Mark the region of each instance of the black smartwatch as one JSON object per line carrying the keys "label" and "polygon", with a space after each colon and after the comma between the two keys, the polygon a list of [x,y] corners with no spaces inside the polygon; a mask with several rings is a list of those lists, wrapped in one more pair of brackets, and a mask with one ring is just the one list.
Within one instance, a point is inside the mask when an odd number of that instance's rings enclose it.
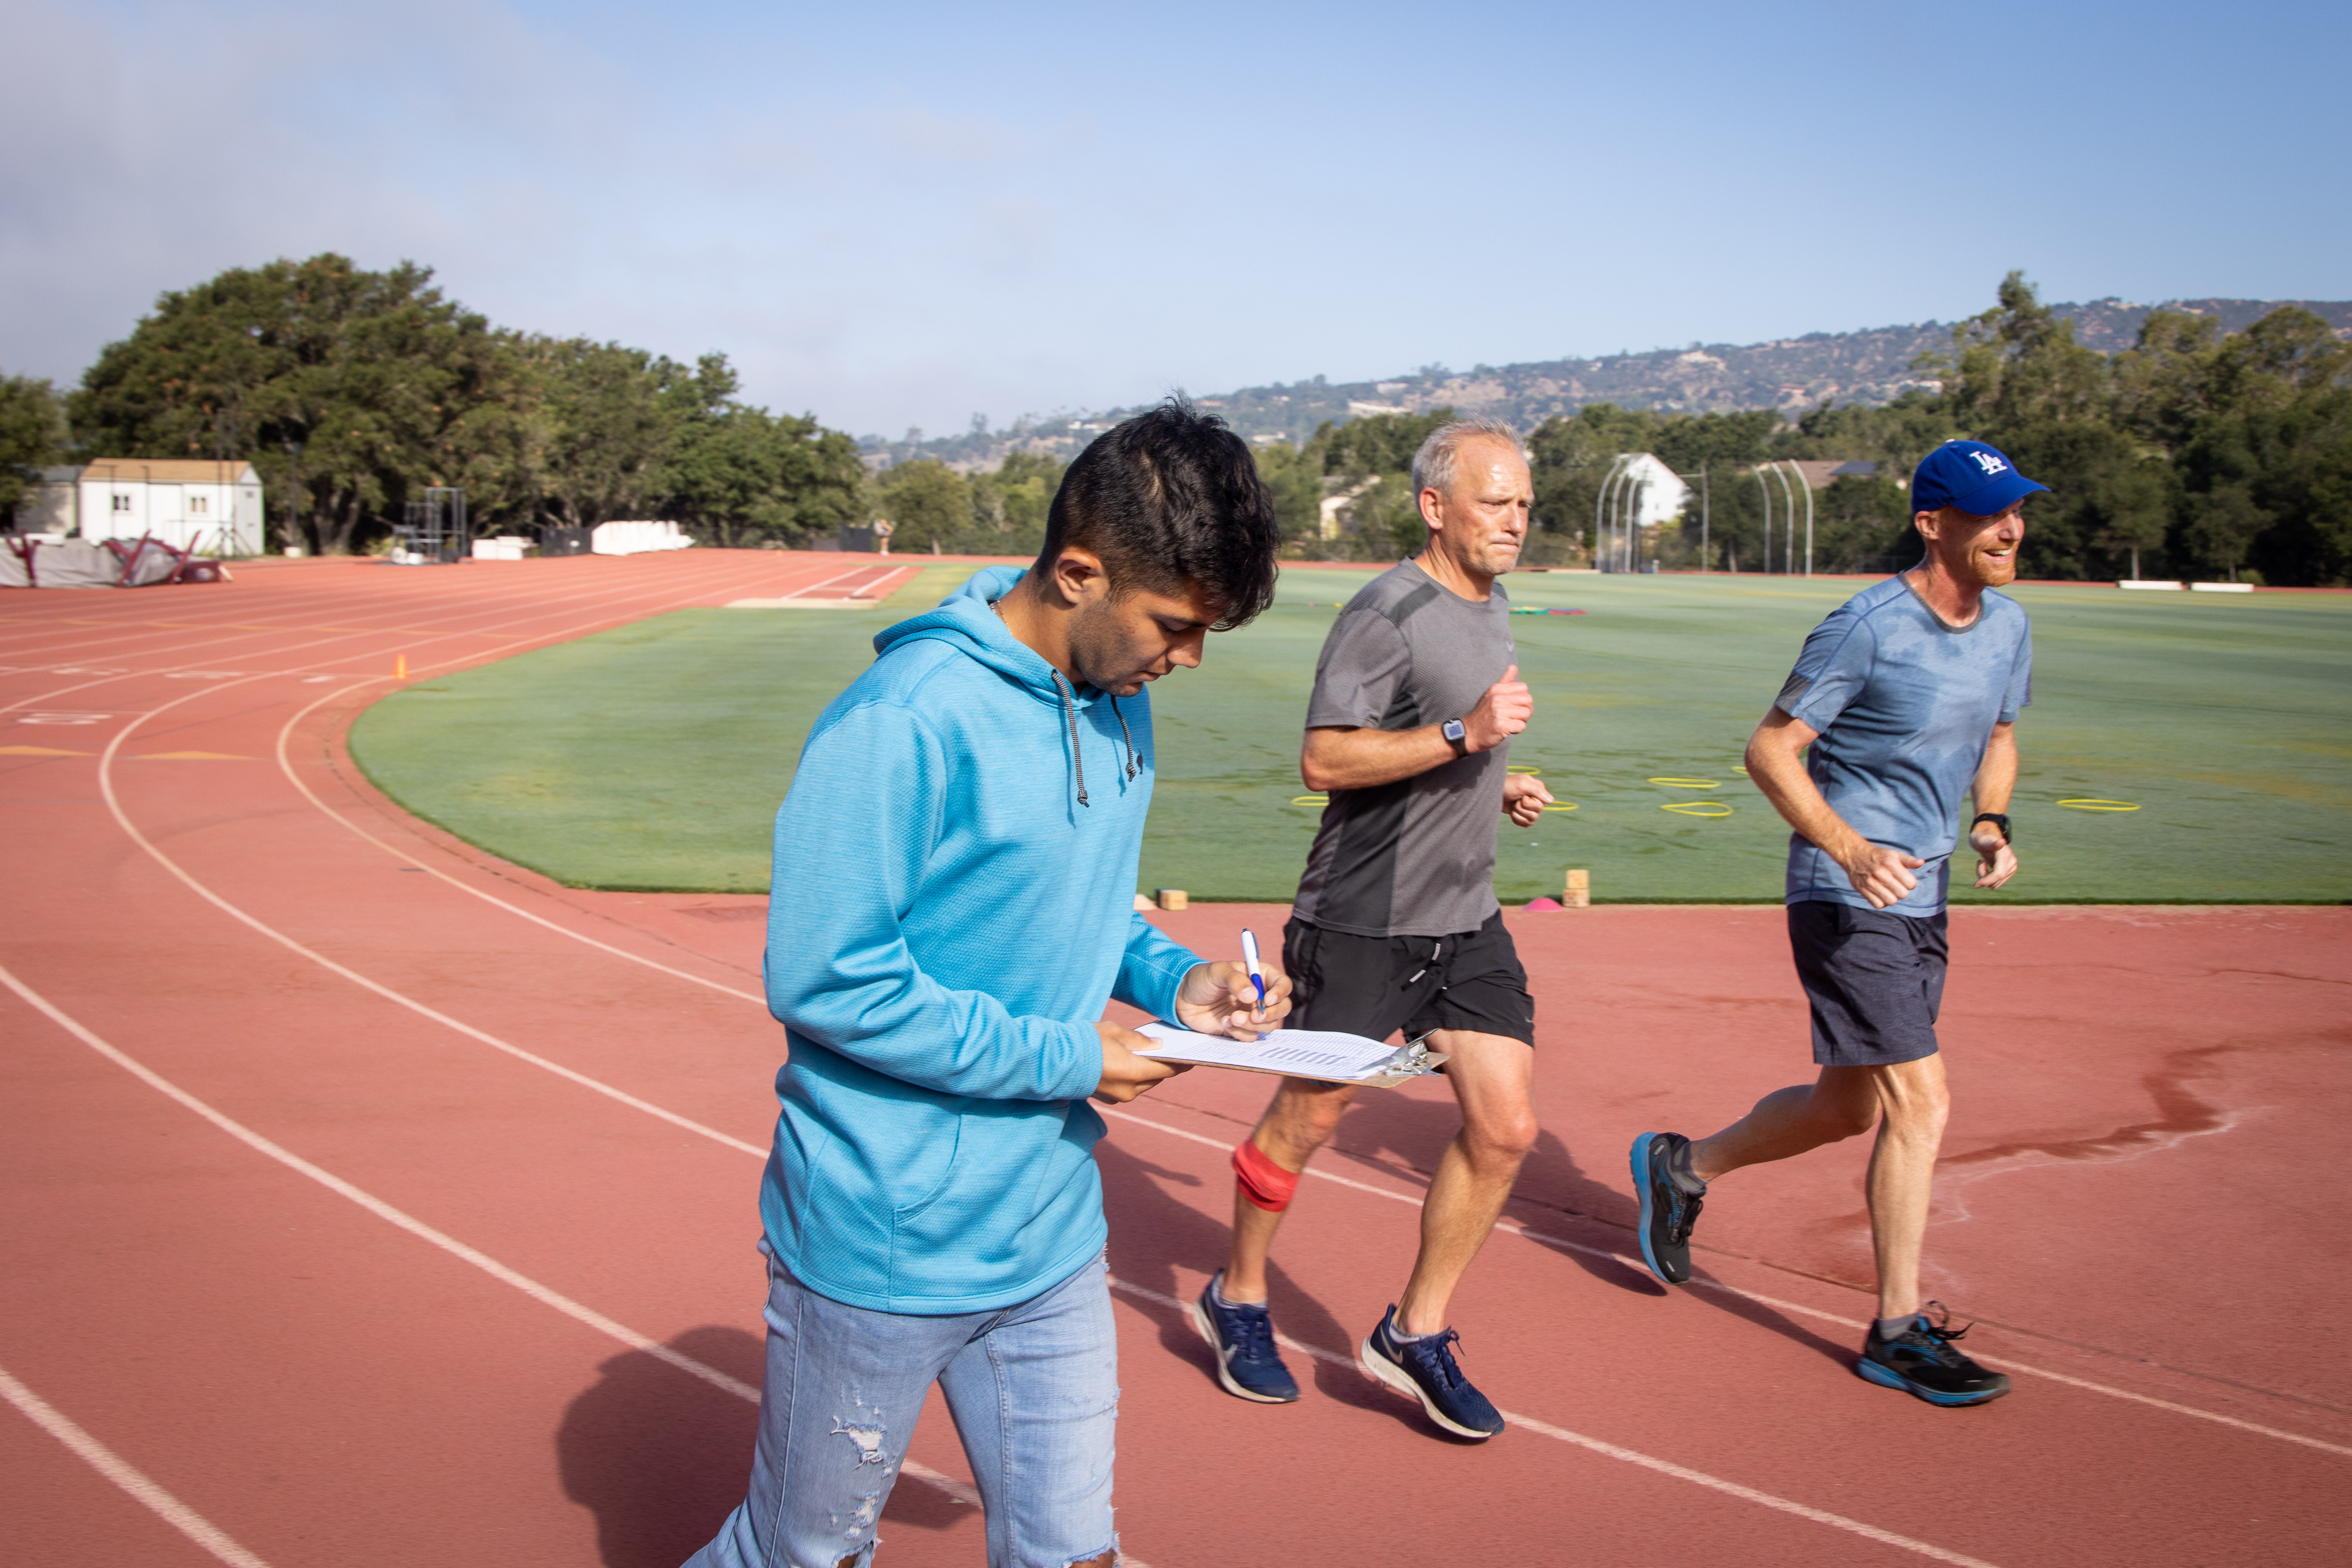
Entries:
{"label": "black smartwatch", "polygon": [[2013,844],[2013,837],[2010,819],[2006,815],[1995,813],[1979,813],[1970,824],[1971,833],[1978,823],[1991,822],[1998,825],[2005,842]]}
{"label": "black smartwatch", "polygon": [[1460,718],[1446,720],[1440,726],[1441,733],[1453,748],[1458,759],[1468,754],[1465,726]]}

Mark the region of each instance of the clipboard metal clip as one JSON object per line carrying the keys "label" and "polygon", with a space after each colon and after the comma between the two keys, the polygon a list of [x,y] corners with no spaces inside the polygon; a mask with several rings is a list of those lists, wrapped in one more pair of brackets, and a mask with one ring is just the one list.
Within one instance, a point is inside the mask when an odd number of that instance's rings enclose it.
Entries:
{"label": "clipboard metal clip", "polygon": [[1413,1077],[1432,1075],[1449,1058],[1444,1053],[1429,1051],[1427,1045],[1428,1034],[1408,1040],[1380,1065],[1370,1080],[1388,1087]]}

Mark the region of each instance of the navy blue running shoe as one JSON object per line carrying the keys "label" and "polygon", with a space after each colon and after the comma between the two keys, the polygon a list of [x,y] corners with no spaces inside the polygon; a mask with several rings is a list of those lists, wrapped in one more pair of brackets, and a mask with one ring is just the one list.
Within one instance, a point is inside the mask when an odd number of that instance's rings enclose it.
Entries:
{"label": "navy blue running shoe", "polygon": [[1671,1168],[1689,1144],[1687,1138],[1670,1132],[1644,1132],[1633,1142],[1631,1152],[1632,1179],[1640,1202],[1638,1232],[1643,1257],[1654,1274],[1667,1284],[1682,1284],[1690,1279],[1689,1238],[1704,1203],[1702,1194],[1688,1193],[1675,1183]]}
{"label": "navy blue running shoe", "polygon": [[1370,1377],[1401,1393],[1418,1399],[1429,1418],[1443,1429],[1466,1438],[1486,1439],[1502,1431],[1505,1423],[1493,1405],[1462,1373],[1449,1347],[1460,1337],[1453,1329],[1418,1338],[1400,1338],[1395,1331],[1395,1307],[1391,1305],[1380,1324],[1360,1348],[1359,1363]]}
{"label": "navy blue running shoe", "polygon": [[1979,1405],[2002,1396],[2011,1389],[2008,1376],[1984,1369],[1954,1345],[1969,1330],[1948,1328],[1948,1310],[1932,1300],[1905,1331],[1890,1338],[1883,1337],[1875,1321],[1870,1327],[1855,1372],[1866,1380],[1911,1394],[1930,1404],[1948,1406]]}
{"label": "navy blue running shoe", "polygon": [[1268,1306],[1265,1303],[1225,1304],[1217,1300],[1215,1292],[1223,1278],[1221,1270],[1189,1307],[1193,1324],[1218,1356],[1217,1379],[1229,1394],[1258,1403],[1291,1403],[1299,1399],[1298,1386],[1280,1356],[1274,1339]]}

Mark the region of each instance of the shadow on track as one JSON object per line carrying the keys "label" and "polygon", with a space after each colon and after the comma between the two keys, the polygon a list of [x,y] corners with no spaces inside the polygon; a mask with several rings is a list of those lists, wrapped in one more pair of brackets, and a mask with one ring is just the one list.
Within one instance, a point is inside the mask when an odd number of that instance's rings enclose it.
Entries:
{"label": "shadow on track", "polygon": [[[597,1518],[600,1563],[606,1568],[677,1568],[709,1541],[744,1494],[757,1428],[756,1407],[640,1352],[628,1352],[601,1363],[601,1380],[572,1403],[555,1436],[564,1493]],[[755,1385],[762,1376],[763,1348],[759,1338],[735,1328],[713,1326],[688,1331],[669,1342],[669,1349]],[[883,1518],[902,1528],[945,1530],[972,1512],[929,1485],[902,1478],[894,1489]]]}

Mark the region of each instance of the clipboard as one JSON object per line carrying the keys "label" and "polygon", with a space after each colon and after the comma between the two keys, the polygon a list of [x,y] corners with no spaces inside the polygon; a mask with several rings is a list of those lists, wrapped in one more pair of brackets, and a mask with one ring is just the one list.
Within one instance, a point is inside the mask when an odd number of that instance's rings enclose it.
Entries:
{"label": "clipboard", "polygon": [[1425,1034],[1393,1048],[1361,1037],[1326,1031],[1275,1030],[1253,1043],[1199,1034],[1154,1022],[1138,1031],[1164,1045],[1160,1048],[1138,1053],[1150,1058],[1359,1086],[1392,1087],[1414,1078],[1430,1075],[1450,1058],[1444,1053],[1428,1050]]}

